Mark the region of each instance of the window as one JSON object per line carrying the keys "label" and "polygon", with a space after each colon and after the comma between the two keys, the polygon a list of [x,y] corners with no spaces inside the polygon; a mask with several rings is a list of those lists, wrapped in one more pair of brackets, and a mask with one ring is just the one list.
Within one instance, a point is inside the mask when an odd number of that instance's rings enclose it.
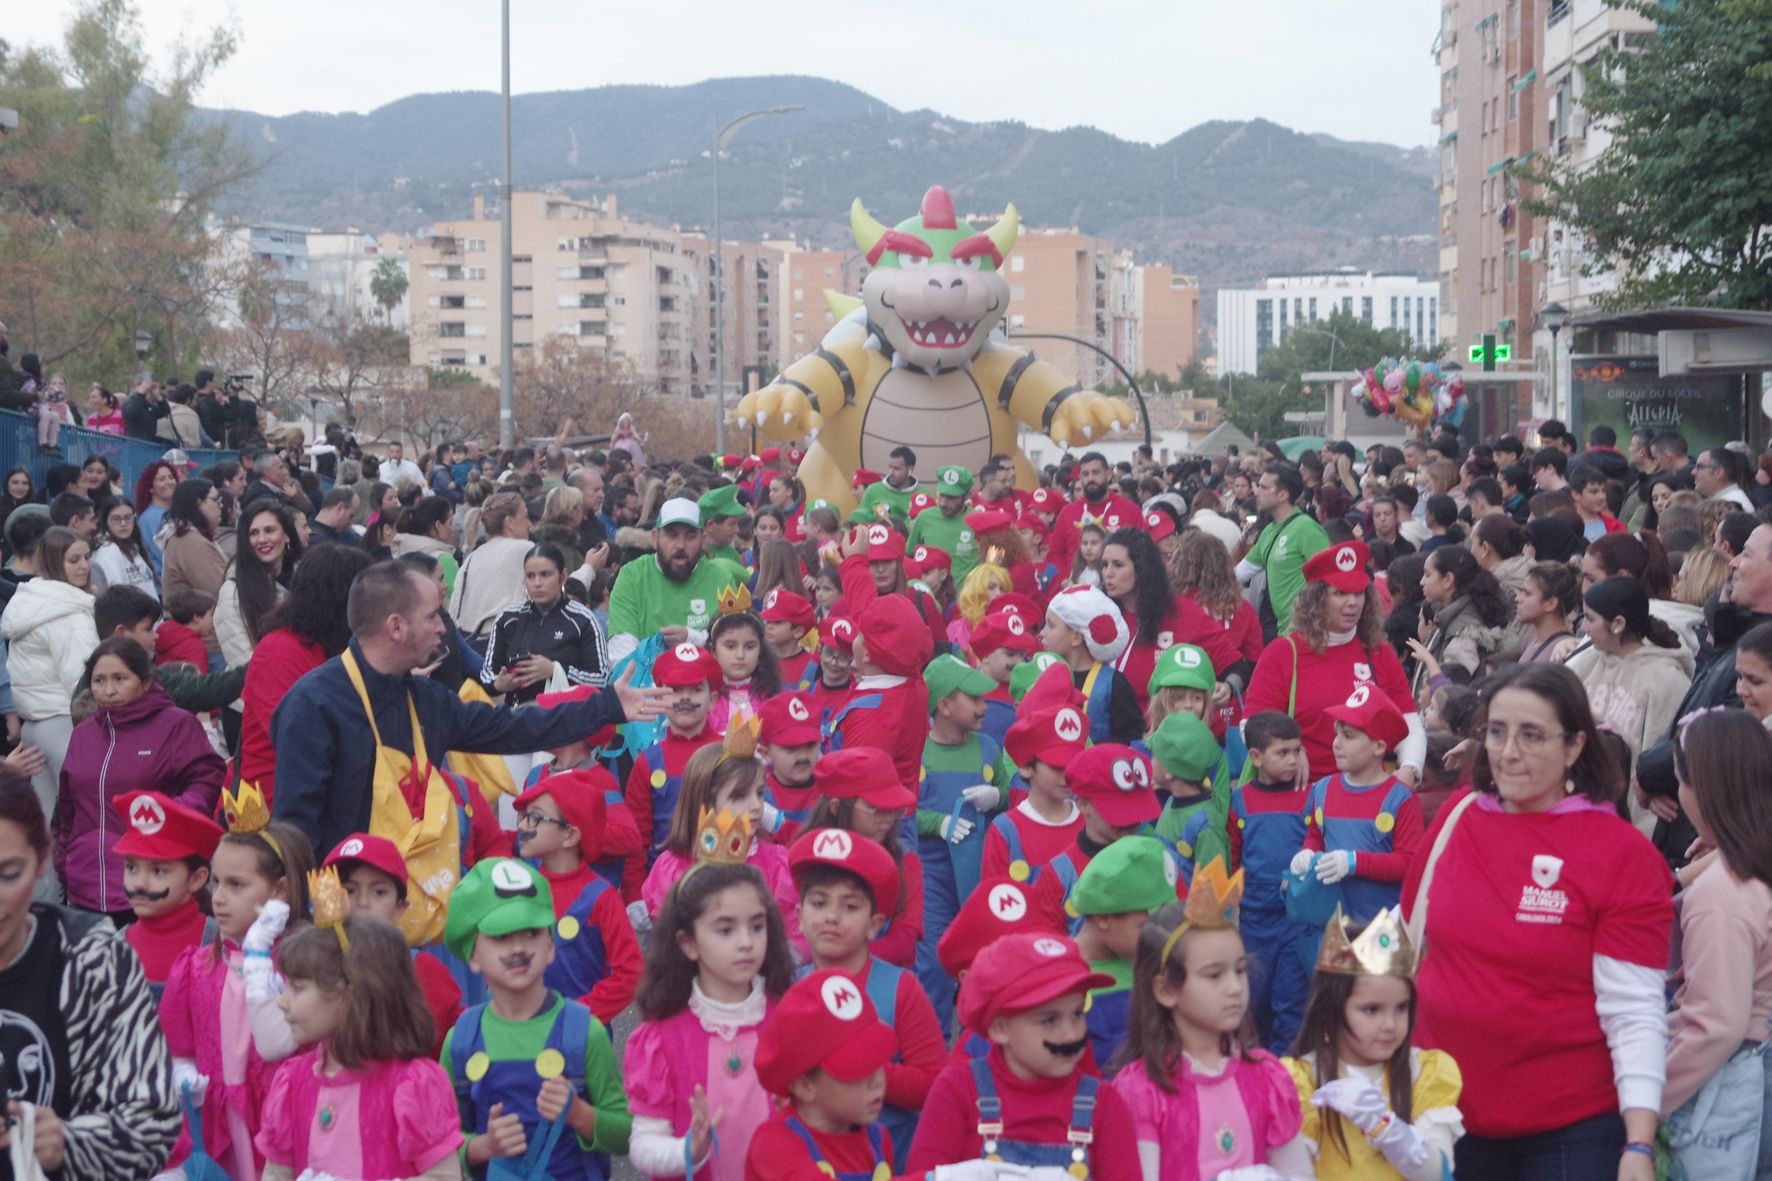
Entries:
{"label": "window", "polygon": [[1369,296],[1363,296],[1362,301],[1361,316],[1364,322],[1371,325],[1373,317],[1373,299]]}
{"label": "window", "polygon": [[835,276],[835,268],[828,266],[824,268],[824,277],[827,279],[833,279]]}
{"label": "window", "polygon": [[797,281],[801,281],[805,279],[804,267],[796,266],[793,270],[793,279]]}
{"label": "window", "polygon": [[1014,255],[1010,261],[1010,268],[1012,272],[1022,272],[1025,268],[1025,257],[1018,255]]}
{"label": "window", "polygon": [[1506,94],[1507,120],[1511,124],[1517,121],[1519,110],[1519,91],[1510,78]]}
{"label": "window", "polygon": [[804,289],[797,287],[793,289],[792,295],[792,299],[796,301],[802,300],[804,297]]}
{"label": "window", "polygon": [[482,266],[469,266],[464,269],[466,279],[470,281],[484,281],[486,278],[486,268]]}
{"label": "window", "polygon": [[1503,247],[1503,254],[1505,277],[1505,283],[1511,285],[1517,281],[1517,247],[1514,241],[1506,241]]}
{"label": "window", "polygon": [[1022,301],[1025,297],[1025,285],[1021,284],[1013,284],[1010,288],[1010,299],[1017,301]]}
{"label": "window", "polygon": [[[1266,352],[1274,344],[1273,299],[1258,299],[1256,303],[1256,339],[1258,356]],[[1281,301],[1282,308],[1285,302]]]}
{"label": "window", "polygon": [[793,335],[794,343],[797,345],[803,345],[805,342],[805,333],[796,331]]}
{"label": "window", "polygon": [[483,252],[486,248],[486,239],[471,239],[466,239],[465,248],[467,252]]}
{"label": "window", "polygon": [[1398,300],[1395,295],[1390,298],[1390,308],[1389,325],[1394,327],[1398,321]]}
{"label": "window", "polygon": [[1314,322],[1318,319],[1317,308],[1318,301],[1316,297],[1311,297],[1308,302],[1309,314],[1309,320]]}

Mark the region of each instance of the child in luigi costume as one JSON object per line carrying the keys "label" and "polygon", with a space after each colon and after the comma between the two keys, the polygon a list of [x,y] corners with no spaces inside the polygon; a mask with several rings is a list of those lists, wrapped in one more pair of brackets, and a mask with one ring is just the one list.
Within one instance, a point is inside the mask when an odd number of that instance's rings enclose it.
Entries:
{"label": "child in luigi costume", "polygon": [[[446,946],[485,979],[492,999],[465,1011],[445,1041],[441,1059],[455,1089],[465,1135],[464,1167],[479,1173],[494,1158],[538,1156],[547,1176],[564,1181],[607,1181],[611,1154],[625,1154],[632,1122],[608,1034],[586,1007],[549,989],[543,977],[554,956],[554,908],[550,886],[535,868],[512,858],[494,858],[477,863],[452,893],[445,929]],[[531,1147],[554,1141],[546,1156]]]}
{"label": "child in luigi costume", "polygon": [[919,512],[911,522],[907,546],[913,550],[922,544],[944,551],[952,559],[951,579],[957,587],[979,562],[978,547],[972,530],[966,523],[969,496],[974,482],[973,472],[962,466],[946,466],[938,469],[935,484],[935,512]]}
{"label": "child in luigi costume", "polygon": [[753,564],[748,553],[738,547],[739,523],[749,515],[745,495],[739,485],[731,484],[705,492],[697,501],[703,528],[703,556],[727,562],[741,570],[749,570]]}
{"label": "child in luigi costume", "polygon": [[1187,863],[1183,868],[1183,880],[1190,880],[1193,866],[1224,858],[1228,851],[1227,825],[1230,791],[1228,776],[1222,772],[1223,755],[1207,724],[1193,714],[1184,712],[1166,716],[1148,738],[1155,782],[1163,804],[1155,829],[1157,835],[1169,842]]}
{"label": "child in luigi costume", "polygon": [[[1216,678],[1209,654],[1202,648],[1192,644],[1178,643],[1163,651],[1156,659],[1148,682],[1149,704],[1147,712],[1148,730],[1153,730],[1172,714],[1180,712],[1192,714],[1206,722],[1224,751],[1223,767],[1213,775],[1214,781],[1232,782],[1242,773],[1246,752],[1236,727],[1225,725],[1226,710],[1217,704],[1222,692],[1228,699],[1228,688],[1222,689]],[[1227,712],[1241,716],[1240,705]]]}
{"label": "child in luigi costume", "polygon": [[1086,1015],[1095,1063],[1104,1069],[1111,1068],[1128,1032],[1134,966],[1141,929],[1151,913],[1177,899],[1178,883],[1183,882],[1176,856],[1156,837],[1137,835],[1119,839],[1092,859],[1079,878],[1070,898],[1070,909],[1083,918],[1075,940],[1093,971],[1112,978],[1115,983],[1092,990]]}
{"label": "child in luigi costume", "polygon": [[979,732],[985,715],[984,697],[998,687],[993,679],[951,654],[935,657],[923,670],[932,725],[924,743],[916,818],[918,853],[925,874],[924,927],[917,951],[917,973],[945,1029],[951,1016],[954,984],[940,969],[935,947],[963,899],[971,893],[979,879],[989,817],[1003,808],[1009,778],[1000,747]]}

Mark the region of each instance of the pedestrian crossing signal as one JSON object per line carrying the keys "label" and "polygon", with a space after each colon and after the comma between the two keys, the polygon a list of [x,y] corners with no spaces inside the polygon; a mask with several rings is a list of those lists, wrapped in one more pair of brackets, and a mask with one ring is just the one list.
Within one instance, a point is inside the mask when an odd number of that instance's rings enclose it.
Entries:
{"label": "pedestrian crossing signal", "polygon": [[1495,334],[1485,334],[1482,338],[1481,343],[1470,346],[1468,356],[1471,364],[1480,365],[1485,372],[1494,371],[1497,363],[1503,363],[1511,360],[1511,345],[1504,343],[1498,343]]}

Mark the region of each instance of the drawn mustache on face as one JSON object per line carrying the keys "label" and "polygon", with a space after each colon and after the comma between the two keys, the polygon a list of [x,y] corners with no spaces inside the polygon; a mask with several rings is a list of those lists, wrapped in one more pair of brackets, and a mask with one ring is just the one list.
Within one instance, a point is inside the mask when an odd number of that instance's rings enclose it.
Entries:
{"label": "drawn mustache on face", "polygon": [[150,903],[163,901],[169,898],[171,891],[168,889],[159,891],[139,890],[126,890],[126,899],[132,903],[137,901]]}
{"label": "drawn mustache on face", "polygon": [[1064,1058],[1073,1057],[1082,1054],[1088,1043],[1088,1036],[1086,1035],[1073,1042],[1059,1043],[1048,1041],[1041,1042],[1045,1049],[1055,1057]]}
{"label": "drawn mustache on face", "polygon": [[515,969],[527,967],[534,959],[533,953],[527,952],[520,952],[501,957],[500,962],[507,968]]}

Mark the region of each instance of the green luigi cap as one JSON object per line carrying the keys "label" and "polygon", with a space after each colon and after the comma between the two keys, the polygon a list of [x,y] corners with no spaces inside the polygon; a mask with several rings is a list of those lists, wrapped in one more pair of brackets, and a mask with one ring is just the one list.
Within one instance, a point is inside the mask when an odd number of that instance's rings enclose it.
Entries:
{"label": "green luigi cap", "polygon": [[955,465],[942,467],[937,470],[936,495],[963,495],[971,489],[974,479],[973,473],[967,468]]}
{"label": "green luigi cap", "polygon": [[444,937],[447,948],[461,960],[469,959],[479,934],[504,935],[523,930],[551,929],[555,921],[551,887],[538,871],[525,862],[511,858],[495,858],[477,862],[450,894]]}
{"label": "green luigi cap", "polygon": [[1168,715],[1150,736],[1147,742],[1152,759],[1170,774],[1190,782],[1201,783],[1218,766],[1222,753],[1208,725],[1192,713],[1178,712]]}
{"label": "green luigi cap", "polygon": [[1078,915],[1110,915],[1141,911],[1155,911],[1176,900],[1179,868],[1176,857],[1158,837],[1143,835],[1130,835],[1115,840],[1089,861],[1074,886],[1066,907]]}
{"label": "green luigi cap", "polygon": [[1162,652],[1155,662],[1148,684],[1149,693],[1155,694],[1160,688],[1173,687],[1199,689],[1210,694],[1215,688],[1215,672],[1210,657],[1201,647],[1185,643],[1177,643]]}
{"label": "green luigi cap", "polygon": [[747,509],[739,503],[740,487],[734,484],[710,490],[703,494],[697,501],[704,523],[711,518],[722,517],[741,517],[747,515]]}
{"label": "green luigi cap", "polygon": [[922,675],[928,688],[928,707],[932,715],[938,702],[953,693],[963,692],[979,698],[998,688],[998,684],[992,677],[968,665],[960,658],[950,653],[935,657],[926,667]]}
{"label": "green luigi cap", "polygon": [[1013,669],[1010,678],[1010,693],[1018,704],[1035,682],[1045,670],[1061,660],[1057,655],[1049,652],[1040,652]]}

